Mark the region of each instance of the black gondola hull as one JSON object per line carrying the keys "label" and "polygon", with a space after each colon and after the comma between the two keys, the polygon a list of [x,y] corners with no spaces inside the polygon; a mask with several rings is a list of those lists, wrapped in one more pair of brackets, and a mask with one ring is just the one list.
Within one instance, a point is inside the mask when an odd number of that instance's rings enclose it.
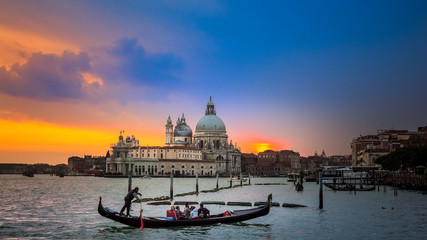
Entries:
{"label": "black gondola hull", "polygon": [[[220,223],[232,223],[244,221],[263,216],[268,214],[270,209],[271,201],[271,193],[270,195],[267,204],[263,206],[256,208],[244,210],[234,210],[232,216],[222,216],[224,214],[212,215],[208,218],[192,219],[168,220],[161,218],[147,217],[143,217],[143,224],[144,228],[164,228],[168,227],[191,226],[195,226],[210,225]],[[98,209],[99,214],[105,217],[129,226],[140,228],[141,226],[141,221],[140,217],[128,217],[119,215],[117,212],[110,211],[103,207],[102,203],[100,198]]]}

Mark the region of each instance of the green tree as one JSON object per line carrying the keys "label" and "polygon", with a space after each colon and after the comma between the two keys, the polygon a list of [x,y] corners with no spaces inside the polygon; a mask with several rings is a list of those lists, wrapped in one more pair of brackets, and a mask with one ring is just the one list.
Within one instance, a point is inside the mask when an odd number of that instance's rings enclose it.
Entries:
{"label": "green tree", "polygon": [[394,171],[400,169],[400,167],[405,168],[414,168],[418,166],[427,166],[427,146],[411,146],[399,149],[398,149],[388,155],[382,156],[375,160],[375,163],[381,164],[384,169]]}

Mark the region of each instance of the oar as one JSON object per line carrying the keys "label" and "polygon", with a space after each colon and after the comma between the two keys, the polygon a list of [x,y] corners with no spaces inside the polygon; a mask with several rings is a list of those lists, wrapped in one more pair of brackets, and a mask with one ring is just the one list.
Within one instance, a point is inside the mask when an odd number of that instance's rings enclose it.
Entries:
{"label": "oar", "polygon": [[142,208],[142,200],[141,198],[140,206],[140,210],[141,224],[141,229],[144,229],[143,224],[142,211],[143,211]]}

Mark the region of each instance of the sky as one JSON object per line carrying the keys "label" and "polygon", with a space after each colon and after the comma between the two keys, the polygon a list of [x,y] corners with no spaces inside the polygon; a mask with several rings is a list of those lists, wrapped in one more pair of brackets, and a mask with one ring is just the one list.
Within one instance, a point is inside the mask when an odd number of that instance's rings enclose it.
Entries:
{"label": "sky", "polygon": [[42,163],[55,164],[66,163],[69,156],[105,155],[112,144],[117,142],[120,131],[139,140],[142,146],[163,146],[165,141],[165,124],[169,115],[174,122],[184,113],[188,124],[193,130],[203,114],[211,95],[218,116],[225,122],[229,138],[245,153],[272,150],[293,150],[306,157],[324,151],[327,155],[345,155],[351,152],[350,142],[361,135],[376,134],[377,129],[403,129],[414,131],[419,127],[427,125],[427,1],[236,1],[156,0],[150,1],[66,0],[0,0],[0,163]]}

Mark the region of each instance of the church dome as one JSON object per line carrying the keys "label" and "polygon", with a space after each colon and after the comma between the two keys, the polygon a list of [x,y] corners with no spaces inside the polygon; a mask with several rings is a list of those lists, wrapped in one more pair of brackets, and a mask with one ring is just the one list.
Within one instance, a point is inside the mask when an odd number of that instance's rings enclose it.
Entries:
{"label": "church dome", "polygon": [[226,130],[224,122],[218,116],[214,115],[204,115],[199,121],[196,126],[196,132],[203,131],[217,131],[226,132]]}
{"label": "church dome", "polygon": [[196,132],[210,131],[225,132],[226,132],[225,124],[224,123],[220,117],[216,116],[216,112],[214,104],[211,97],[206,108],[205,115],[199,121],[196,126]]}
{"label": "church dome", "polygon": [[174,137],[192,137],[192,131],[190,127],[188,125],[184,124],[181,124],[175,128],[174,133]]}

